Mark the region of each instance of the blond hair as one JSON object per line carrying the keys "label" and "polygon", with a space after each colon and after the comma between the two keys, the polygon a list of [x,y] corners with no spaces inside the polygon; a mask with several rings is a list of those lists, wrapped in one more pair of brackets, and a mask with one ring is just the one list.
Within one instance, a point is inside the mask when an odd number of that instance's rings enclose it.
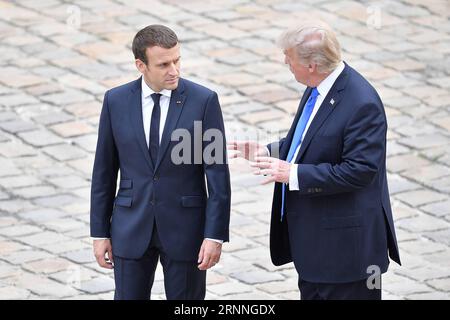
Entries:
{"label": "blond hair", "polygon": [[317,64],[317,69],[319,73],[327,73],[331,72],[337,67],[341,60],[341,50],[340,45],[333,30],[326,24],[320,21],[307,21],[299,26],[293,27],[282,34],[278,40],[278,45],[284,50],[295,48],[300,63],[304,65],[308,65],[312,63]]}

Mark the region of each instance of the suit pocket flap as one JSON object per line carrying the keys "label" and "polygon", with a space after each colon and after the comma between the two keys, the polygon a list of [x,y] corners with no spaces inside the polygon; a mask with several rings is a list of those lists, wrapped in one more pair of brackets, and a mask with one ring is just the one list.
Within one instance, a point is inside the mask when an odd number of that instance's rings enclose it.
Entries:
{"label": "suit pocket flap", "polygon": [[362,225],[362,218],[361,214],[356,216],[339,217],[335,218],[327,218],[322,220],[322,224],[325,229],[343,228],[358,227]]}
{"label": "suit pocket flap", "polygon": [[115,204],[120,206],[127,207],[131,207],[132,203],[132,198],[130,197],[118,196],[117,198],[116,196]]}
{"label": "suit pocket flap", "polygon": [[128,189],[132,188],[132,180],[121,180],[120,183],[120,188],[123,189]]}
{"label": "suit pocket flap", "polygon": [[201,207],[205,206],[206,202],[204,197],[200,196],[183,196],[182,199],[182,206],[185,207]]}

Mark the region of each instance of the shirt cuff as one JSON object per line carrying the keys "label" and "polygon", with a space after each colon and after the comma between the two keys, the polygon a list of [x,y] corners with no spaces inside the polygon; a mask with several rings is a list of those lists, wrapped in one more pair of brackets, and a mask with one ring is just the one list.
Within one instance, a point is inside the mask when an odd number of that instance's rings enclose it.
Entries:
{"label": "shirt cuff", "polygon": [[267,151],[267,155],[269,158],[271,154],[269,149],[266,147],[265,146],[266,153]]}
{"label": "shirt cuff", "polygon": [[222,240],[207,238],[204,239],[206,240],[210,240],[218,243],[223,244],[224,241]]}
{"label": "shirt cuff", "polygon": [[289,177],[289,186],[288,184],[289,191],[299,191],[299,185],[297,169],[298,171],[298,164],[291,164],[290,172]]}
{"label": "shirt cuff", "polygon": [[92,240],[108,240],[111,238],[97,237],[91,237]]}

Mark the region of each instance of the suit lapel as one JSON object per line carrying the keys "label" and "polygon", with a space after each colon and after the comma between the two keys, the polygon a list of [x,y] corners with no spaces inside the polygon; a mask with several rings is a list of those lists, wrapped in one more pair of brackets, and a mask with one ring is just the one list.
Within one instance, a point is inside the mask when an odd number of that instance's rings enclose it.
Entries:
{"label": "suit lapel", "polygon": [[317,113],[311,123],[309,128],[305,135],[296,159],[295,158],[295,163],[298,163],[305,151],[309,145],[312,139],[329,115],[335,110],[339,103],[342,97],[342,90],[344,89],[348,79],[348,66],[346,65],[344,69],[337,79],[327,95],[323,101]]}
{"label": "suit lapel", "polygon": [[286,137],[285,143],[284,143],[282,148],[280,151],[280,159],[281,159],[285,160],[289,151],[290,147],[297,124],[300,117],[303,111],[303,109],[309,97],[312,90],[312,88],[307,87],[300,101],[295,118]]}
{"label": "suit lapel", "polygon": [[155,171],[157,170],[162,160],[170,142],[171,136],[177,125],[180,116],[182,111],[186,96],[183,95],[184,91],[184,84],[182,79],[180,79],[178,87],[172,91],[167,117],[164,128],[159,150],[158,155],[158,159],[155,167]]}
{"label": "suit lapel", "polygon": [[143,125],[142,108],[142,98],[141,77],[136,82],[132,89],[129,97],[130,115],[130,120],[138,142],[144,155],[145,161],[149,166],[150,170],[153,171],[153,165],[150,156],[146,140],[145,139],[145,134]]}

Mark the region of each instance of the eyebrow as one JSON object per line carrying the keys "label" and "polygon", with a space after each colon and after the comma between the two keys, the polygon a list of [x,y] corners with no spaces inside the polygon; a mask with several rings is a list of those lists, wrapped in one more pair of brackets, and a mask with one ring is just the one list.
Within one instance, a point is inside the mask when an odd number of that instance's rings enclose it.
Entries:
{"label": "eyebrow", "polygon": [[177,61],[178,60],[182,57],[180,56],[179,55],[176,59],[169,61],[163,61],[157,64],[159,66],[161,66],[168,63]]}

